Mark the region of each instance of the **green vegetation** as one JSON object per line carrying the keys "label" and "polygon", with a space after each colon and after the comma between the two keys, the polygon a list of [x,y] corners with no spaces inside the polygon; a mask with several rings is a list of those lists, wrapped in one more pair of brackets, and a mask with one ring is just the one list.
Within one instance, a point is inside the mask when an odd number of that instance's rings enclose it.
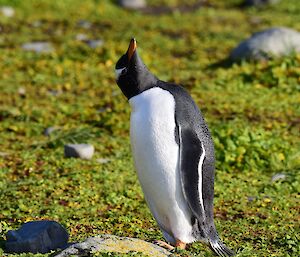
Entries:
{"label": "green vegetation", "polygon": [[[299,143],[300,113],[300,55],[294,55],[284,59],[256,63],[246,62],[230,65],[221,65],[232,48],[252,33],[273,26],[287,26],[300,31],[300,4],[298,0],[281,1],[278,5],[259,9],[243,9],[238,6],[241,1],[234,0],[228,1],[212,0],[210,5],[191,12],[181,13],[176,10],[170,13],[157,15],[123,10],[111,1],[47,0],[0,0],[0,5],[9,5],[15,7],[16,15],[10,18],[0,15],[0,147],[0,247],[4,247],[5,233],[30,220],[51,219],[61,223],[69,230],[71,242],[102,233],[141,238],[150,241],[163,238],[146,205],[134,171],[130,149],[129,134],[129,120],[130,108],[114,81],[114,65],[118,58],[127,48],[129,40],[133,35],[137,38],[139,52],[151,71],[163,80],[181,83],[189,90],[204,114],[214,137],[217,161],[217,170],[215,188],[215,208],[216,224],[221,236],[227,245],[238,252],[238,256],[300,256],[299,229],[300,150]],[[74,141],[81,143],[92,143],[97,150],[91,161],[63,158],[63,144]],[[49,41],[55,48],[55,52],[39,54],[22,50],[20,45],[33,41]],[[180,252],[179,256],[214,256],[204,244],[196,243],[189,250]],[[76,35],[82,33],[93,39],[104,39],[104,45],[95,49],[90,48],[86,43],[75,39]],[[160,3],[173,7],[180,3],[193,3],[197,1],[154,1],[148,1],[157,7]],[[43,136],[43,130],[51,125],[61,127],[49,137]],[[271,177],[277,173],[286,173],[286,179],[271,183]],[[79,20],[91,22],[90,29],[79,25]],[[20,87],[26,91],[20,94]],[[121,256],[105,254],[101,256]]]}

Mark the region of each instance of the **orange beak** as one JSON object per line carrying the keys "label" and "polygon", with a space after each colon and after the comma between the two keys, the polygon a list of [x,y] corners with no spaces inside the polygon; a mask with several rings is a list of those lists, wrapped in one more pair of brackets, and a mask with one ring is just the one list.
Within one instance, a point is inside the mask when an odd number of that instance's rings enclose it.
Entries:
{"label": "orange beak", "polygon": [[128,61],[130,61],[133,55],[136,50],[137,46],[137,45],[136,41],[133,37],[130,42],[129,47],[127,53],[128,57]]}

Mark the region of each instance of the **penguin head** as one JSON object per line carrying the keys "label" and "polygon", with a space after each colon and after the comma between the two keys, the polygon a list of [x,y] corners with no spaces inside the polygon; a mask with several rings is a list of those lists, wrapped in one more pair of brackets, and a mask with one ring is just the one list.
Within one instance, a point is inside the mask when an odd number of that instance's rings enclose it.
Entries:
{"label": "penguin head", "polygon": [[129,99],[134,96],[137,95],[147,89],[152,87],[157,80],[154,75],[152,75],[143,62],[139,56],[137,52],[137,44],[135,39],[133,38],[130,42],[127,52],[123,55],[121,57],[116,64],[115,69],[116,77],[116,81],[121,90],[125,96]]}

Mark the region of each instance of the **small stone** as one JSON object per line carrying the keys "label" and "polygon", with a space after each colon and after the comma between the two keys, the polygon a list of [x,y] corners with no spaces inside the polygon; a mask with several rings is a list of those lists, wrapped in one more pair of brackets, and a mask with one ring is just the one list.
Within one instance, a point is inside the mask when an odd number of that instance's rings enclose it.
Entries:
{"label": "small stone", "polygon": [[96,160],[98,163],[103,164],[110,162],[111,160],[107,158],[100,158]]}
{"label": "small stone", "polygon": [[58,127],[53,126],[46,128],[43,133],[45,136],[49,136],[55,131],[59,129],[59,127]]}
{"label": "small stone", "polygon": [[230,57],[232,60],[236,61],[244,59],[256,60],[260,60],[267,59],[273,57],[285,56],[294,52],[300,52],[300,33],[294,30],[288,28],[282,27],[278,27],[265,30],[254,34],[249,38],[242,42],[231,52]]}
{"label": "small stone", "polygon": [[94,146],[87,144],[68,144],[64,146],[64,151],[65,157],[72,157],[84,159],[91,159],[94,153]]}
{"label": "small stone", "polygon": [[7,17],[13,17],[15,15],[15,11],[12,7],[8,6],[4,6],[0,8],[0,12],[3,13],[1,14]]}
{"label": "small stone", "polygon": [[69,236],[66,230],[58,222],[52,221],[42,220],[44,221],[34,221],[28,222],[22,225],[18,230],[14,230],[8,231],[6,236],[7,240],[5,244],[7,251],[11,253],[21,253],[25,252],[36,253],[47,253],[53,250],[66,247]]}
{"label": "small stone", "polygon": [[96,39],[98,40],[85,40],[86,44],[92,48],[94,48],[101,47],[104,43],[104,41],[100,39]]}
{"label": "small stone", "polygon": [[130,252],[138,252],[148,256],[162,257],[171,256],[171,253],[164,249],[158,246],[144,241],[139,239],[133,238],[123,237],[119,237],[111,235],[100,235],[95,237],[91,237],[80,243],[74,244],[70,246],[55,256],[57,257],[80,256],[88,256],[94,253],[101,252],[129,253]]}
{"label": "small stone", "polygon": [[79,20],[81,21],[78,21],[77,25],[82,28],[86,29],[90,29],[92,27],[92,23],[88,21],[84,20]]}
{"label": "small stone", "polygon": [[36,52],[37,53],[49,53],[54,51],[54,49],[50,43],[48,42],[28,42],[30,43],[25,43],[21,46],[23,50]]}
{"label": "small stone", "polygon": [[18,87],[18,92],[19,96],[24,97],[26,96],[26,89],[22,87],[20,87],[19,89]]}
{"label": "small stone", "polygon": [[36,22],[35,20],[32,24],[33,27],[37,28],[42,26],[42,22],[38,20]]}
{"label": "small stone", "polygon": [[256,198],[255,196],[254,196],[248,196],[247,200],[249,201],[247,202],[252,202],[257,199]]}
{"label": "small stone", "polygon": [[146,7],[146,1],[144,0],[118,0],[118,4],[122,7],[128,9],[136,10],[141,9]]}
{"label": "small stone", "polygon": [[85,34],[80,33],[76,35],[75,38],[77,41],[83,41],[88,40],[88,36]]}
{"label": "small stone", "polygon": [[62,91],[60,90],[48,90],[48,94],[52,96],[58,96],[62,94]]}
{"label": "small stone", "polygon": [[275,182],[281,180],[285,180],[287,176],[285,175],[287,174],[282,173],[278,173],[274,175],[273,175],[271,179],[271,182]]}
{"label": "small stone", "polygon": [[279,2],[281,0],[245,0],[244,2],[246,6],[260,6],[270,4],[275,4]]}

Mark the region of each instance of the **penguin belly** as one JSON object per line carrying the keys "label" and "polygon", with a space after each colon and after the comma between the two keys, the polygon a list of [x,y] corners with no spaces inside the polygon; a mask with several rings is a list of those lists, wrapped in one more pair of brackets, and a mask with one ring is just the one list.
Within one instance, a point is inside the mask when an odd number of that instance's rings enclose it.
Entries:
{"label": "penguin belly", "polygon": [[192,213],[184,197],[181,186],[180,174],[178,169],[179,151],[179,147],[175,140],[175,130],[176,126],[175,119],[175,99],[171,93],[158,87],[155,87],[145,91],[129,99],[130,104],[132,109],[130,121],[130,134],[131,144],[135,166],[140,183],[147,203],[152,213],[163,233],[167,241],[174,243],[176,239],[189,244],[197,239],[193,236]]}

